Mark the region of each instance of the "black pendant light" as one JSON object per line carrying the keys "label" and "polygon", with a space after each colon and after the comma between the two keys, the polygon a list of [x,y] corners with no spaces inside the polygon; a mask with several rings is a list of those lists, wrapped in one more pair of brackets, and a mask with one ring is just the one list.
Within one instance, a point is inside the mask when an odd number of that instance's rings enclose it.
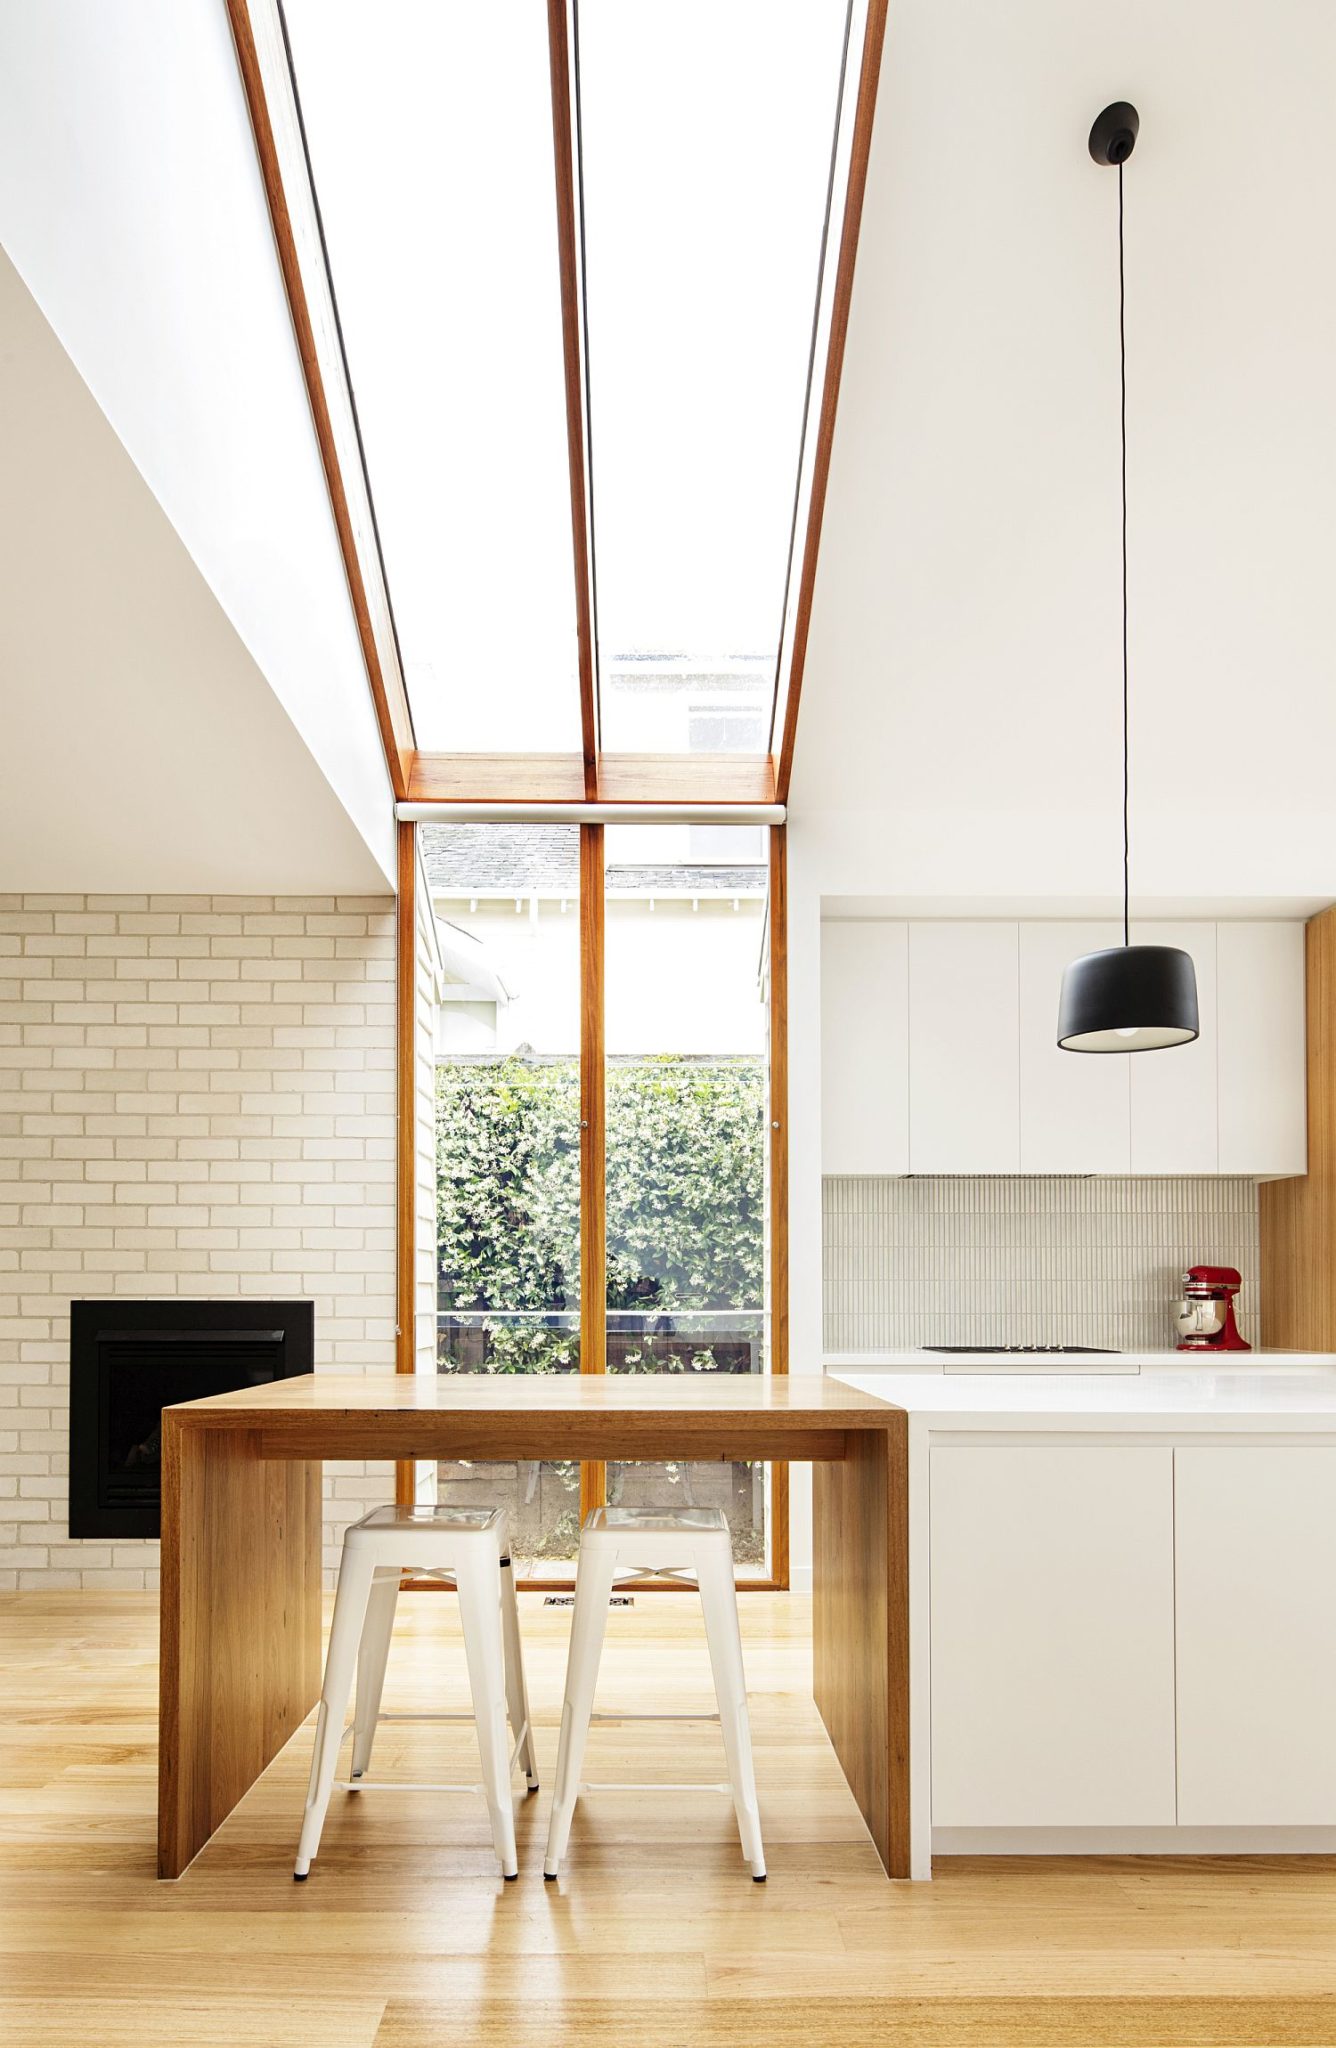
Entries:
{"label": "black pendant light", "polygon": [[1118,169],[1118,232],[1122,542],[1123,861],[1123,945],[1076,958],[1064,972],[1056,1037],[1060,1048],[1081,1053],[1122,1053],[1167,1048],[1191,1042],[1200,1034],[1195,971],[1190,955],[1178,948],[1130,944],[1130,892],[1126,370],[1123,240],[1123,166],[1135,147],[1140,117],[1132,105],[1120,101],[1107,107],[1097,118],[1089,135],[1089,153],[1097,164]]}

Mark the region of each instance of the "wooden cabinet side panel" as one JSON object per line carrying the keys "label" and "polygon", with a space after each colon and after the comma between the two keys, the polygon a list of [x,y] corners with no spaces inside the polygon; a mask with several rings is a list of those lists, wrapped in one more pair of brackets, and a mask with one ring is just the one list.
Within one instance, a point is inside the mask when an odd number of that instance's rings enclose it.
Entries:
{"label": "wooden cabinet side panel", "polygon": [[814,1696],[834,1748],[889,1876],[909,1876],[909,1680],[907,1416],[898,1413],[888,1431],[849,1432],[846,1458],[813,1467],[814,1562],[813,1611]]}
{"label": "wooden cabinet side panel", "polygon": [[159,1875],[174,1878],[181,1873],[304,1719],[318,1696],[320,1681],[320,1466],[307,1461],[265,1461],[258,1431],[210,1431],[184,1427],[169,1414],[164,1416],[159,1757]]}
{"label": "wooden cabinet side panel", "polygon": [[1336,1202],[1332,1201],[1336,1182],[1336,908],[1309,920],[1305,933],[1305,968],[1307,1172],[1300,1177],[1266,1183],[1259,1191],[1262,1337],[1265,1346],[1336,1350]]}

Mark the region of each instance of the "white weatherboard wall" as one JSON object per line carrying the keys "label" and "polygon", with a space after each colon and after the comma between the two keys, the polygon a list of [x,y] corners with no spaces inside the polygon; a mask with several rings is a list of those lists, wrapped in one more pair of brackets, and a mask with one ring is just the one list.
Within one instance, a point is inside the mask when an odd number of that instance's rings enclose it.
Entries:
{"label": "white weatherboard wall", "polygon": [[[0,896],[0,1588],[80,1584],[137,1588],[156,1582],[156,1542],[71,1542],[67,1536],[68,1306],[72,1297],[313,1297],[319,1371],[354,1373],[394,1370],[395,1147],[394,916],[390,898]],[[392,1494],[390,1465],[340,1465],[326,1479],[326,1564],[344,1524]]]}
{"label": "white weatherboard wall", "polygon": [[1172,1346],[1168,1306],[1189,1263],[1233,1264],[1244,1276],[1238,1315],[1246,1339],[1259,1342],[1258,1187],[1250,1180],[1211,1176],[1177,1179],[986,1175],[906,1178],[828,1178],[823,1185],[824,1347],[831,1352],[874,1351],[940,1343],[1071,1342],[1124,1350]]}

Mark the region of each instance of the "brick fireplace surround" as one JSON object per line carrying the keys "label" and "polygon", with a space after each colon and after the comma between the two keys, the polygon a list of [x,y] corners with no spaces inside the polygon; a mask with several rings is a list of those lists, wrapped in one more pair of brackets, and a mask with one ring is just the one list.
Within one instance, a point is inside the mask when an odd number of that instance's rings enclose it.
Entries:
{"label": "brick fireplace surround", "polygon": [[[0,895],[0,1589],[69,1586],[140,1588],[157,1584],[155,1541],[73,1542],[66,1535],[69,1305],[72,1297],[313,1297],[318,1371],[394,1370],[394,923],[392,898]],[[389,1466],[342,1467],[326,1482],[328,1563],[332,1531],[390,1494]]]}

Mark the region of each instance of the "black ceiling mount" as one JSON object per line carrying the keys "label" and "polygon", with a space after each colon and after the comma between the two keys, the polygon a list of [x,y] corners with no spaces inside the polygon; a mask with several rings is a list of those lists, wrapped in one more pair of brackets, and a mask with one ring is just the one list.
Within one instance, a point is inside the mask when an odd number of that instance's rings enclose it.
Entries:
{"label": "black ceiling mount", "polygon": [[1105,108],[1096,119],[1089,134],[1089,152],[1095,163],[1106,166],[1119,166],[1129,158],[1133,151],[1139,131],[1139,116],[1135,107],[1126,102],[1116,102]]}

